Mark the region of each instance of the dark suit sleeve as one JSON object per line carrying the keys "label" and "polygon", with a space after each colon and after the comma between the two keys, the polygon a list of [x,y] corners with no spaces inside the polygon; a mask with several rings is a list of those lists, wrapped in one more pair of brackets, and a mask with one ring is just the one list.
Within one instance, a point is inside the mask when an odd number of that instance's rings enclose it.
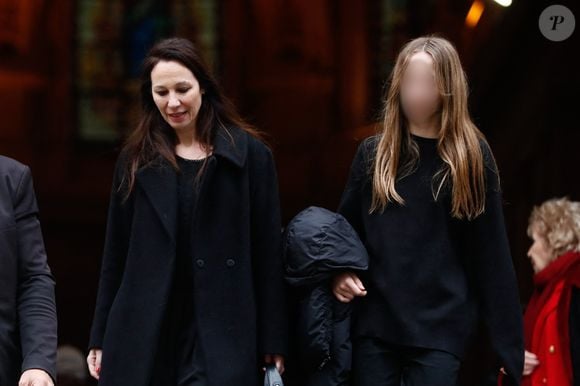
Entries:
{"label": "dark suit sleeve", "polygon": [[30,170],[26,167],[21,177],[15,197],[14,209],[18,238],[18,313],[22,352],[22,371],[30,369],[43,369],[56,380],[57,320],[54,289],[55,282],[48,265],[38,214],[38,210]]}
{"label": "dark suit sleeve", "polygon": [[104,248],[96,303],[89,343],[89,348],[101,348],[106,328],[106,324],[110,310],[120,285],[128,250],[134,195],[133,193],[124,201],[125,190],[123,177],[124,173],[124,158],[120,157],[116,165],[110,197]]}
{"label": "dark suit sleeve", "polygon": [[258,309],[258,322],[259,354],[276,354],[287,355],[288,336],[287,311],[287,296],[281,250],[281,224],[277,174],[273,157],[271,151],[261,144],[257,149],[251,151],[253,160],[250,171],[251,179],[251,229],[252,251],[254,263],[254,277]]}
{"label": "dark suit sleeve", "polygon": [[573,386],[580,386],[580,288],[573,286],[570,307],[569,323],[570,337],[571,353],[573,376]]}
{"label": "dark suit sleeve", "polygon": [[468,257],[470,261],[473,286],[478,297],[480,314],[485,322],[492,346],[499,360],[499,365],[503,367],[509,376],[503,378],[506,385],[519,385],[522,376],[524,355],[522,312],[519,299],[519,293],[503,216],[502,198],[497,168],[487,145],[484,149],[487,188],[485,202],[485,212],[467,224],[467,239]]}

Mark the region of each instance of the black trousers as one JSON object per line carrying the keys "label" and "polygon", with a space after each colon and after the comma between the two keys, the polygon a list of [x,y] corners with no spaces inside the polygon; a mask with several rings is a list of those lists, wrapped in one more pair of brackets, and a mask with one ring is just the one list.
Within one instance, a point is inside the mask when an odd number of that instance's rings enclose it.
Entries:
{"label": "black trousers", "polygon": [[456,386],[459,369],[461,364],[460,359],[452,354],[442,351],[422,348],[393,345],[371,337],[360,337],[353,340],[353,364],[354,386]]}

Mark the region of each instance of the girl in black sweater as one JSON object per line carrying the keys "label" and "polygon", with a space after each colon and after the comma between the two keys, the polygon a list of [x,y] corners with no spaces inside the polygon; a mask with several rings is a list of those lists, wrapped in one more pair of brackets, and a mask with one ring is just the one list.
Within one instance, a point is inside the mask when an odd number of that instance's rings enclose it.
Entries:
{"label": "girl in black sweater", "polygon": [[498,369],[506,373],[512,384],[519,384],[524,358],[521,314],[515,276],[504,224],[498,171],[491,151],[483,135],[471,121],[467,107],[467,84],[457,52],[449,41],[436,37],[422,37],[408,43],[399,55],[392,73],[386,99],[381,134],[368,138],[359,146],[338,211],[349,220],[367,247],[371,259],[369,271],[359,276],[352,272],[345,272],[335,277],[332,290],[339,301],[349,302],[356,298],[353,337],[353,370],[355,386],[399,386],[402,382],[407,386],[455,386],[465,347],[479,317],[485,320],[493,346],[499,358]]}

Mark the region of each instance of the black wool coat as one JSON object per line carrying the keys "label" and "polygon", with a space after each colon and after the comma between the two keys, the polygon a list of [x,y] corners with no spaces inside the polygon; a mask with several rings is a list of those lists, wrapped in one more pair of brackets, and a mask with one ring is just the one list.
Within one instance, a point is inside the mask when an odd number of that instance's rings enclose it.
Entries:
{"label": "black wool coat", "polygon": [[[194,272],[194,299],[199,340],[205,359],[205,368],[209,385],[258,385],[262,354],[286,354],[287,334],[286,301],[281,254],[281,225],[276,170],[271,152],[264,144],[238,128],[218,130],[212,144],[214,148],[201,184],[191,237]],[[177,173],[165,159],[137,171],[135,188],[125,203],[117,189],[123,178],[123,157],[119,157],[111,197],[99,287],[89,347],[103,349],[102,367],[99,385],[148,386],[162,324],[175,272],[177,221]]]}

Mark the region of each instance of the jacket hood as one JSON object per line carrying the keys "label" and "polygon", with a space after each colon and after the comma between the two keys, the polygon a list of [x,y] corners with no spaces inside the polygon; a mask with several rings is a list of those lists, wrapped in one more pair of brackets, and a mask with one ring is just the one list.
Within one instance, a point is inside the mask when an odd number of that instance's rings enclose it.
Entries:
{"label": "jacket hood", "polygon": [[355,270],[362,271],[368,269],[369,258],[365,248],[357,233],[343,216],[323,208],[317,207],[308,207],[293,218],[285,229],[283,251],[287,282],[294,286],[314,284],[326,279],[341,270]]}

